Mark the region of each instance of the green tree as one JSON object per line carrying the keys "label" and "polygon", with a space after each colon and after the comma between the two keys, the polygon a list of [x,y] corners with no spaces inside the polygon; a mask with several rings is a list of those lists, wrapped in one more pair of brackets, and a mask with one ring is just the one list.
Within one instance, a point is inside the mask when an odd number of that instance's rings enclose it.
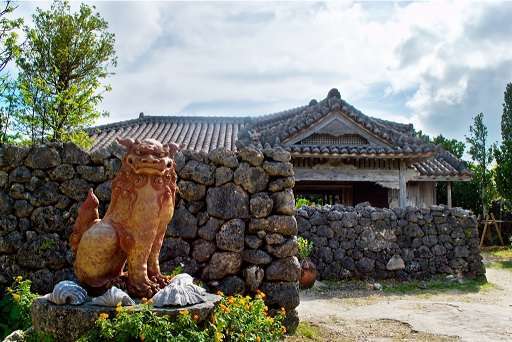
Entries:
{"label": "green tree", "polygon": [[465,150],[465,146],[464,142],[453,139],[446,138],[442,135],[440,134],[432,139],[432,143],[442,146],[443,148],[451,153],[455,156],[460,159],[462,158]]}
{"label": "green tree", "polygon": [[501,131],[502,141],[500,147],[495,149],[495,157],[496,161],[495,178],[497,190],[501,197],[511,203],[512,203],[512,83],[508,83],[504,95],[503,111],[501,121]]}
{"label": "green tree", "polygon": [[485,217],[488,213],[488,209],[493,198],[493,188],[492,173],[487,169],[493,160],[493,151],[492,146],[488,146],[487,139],[488,131],[483,121],[484,113],[480,113],[473,118],[473,123],[470,127],[470,132],[469,136],[466,136],[466,140],[469,145],[469,152],[474,162],[474,179],[479,185],[480,193],[479,191],[482,212]]}
{"label": "green tree", "polygon": [[110,90],[110,86],[101,82],[113,73],[109,70],[116,65],[116,57],[114,47],[114,34],[107,31],[109,25],[98,13],[94,13],[95,8],[82,3],[78,12],[72,13],[68,1],[55,0],[49,10],[37,9],[33,17],[33,27],[25,26],[26,44],[16,61],[20,71],[19,78],[20,92],[27,110],[21,120],[31,134],[30,138],[33,143],[37,140],[64,141],[73,141],[86,146],[89,138],[83,129],[94,123],[103,114],[97,108],[105,92]]}
{"label": "green tree", "polygon": [[12,1],[5,1],[1,7],[0,12],[0,72],[3,71],[11,59],[20,52],[17,42],[17,36],[16,29],[22,25],[23,21],[21,18],[12,18],[10,17],[16,7],[12,3]]}

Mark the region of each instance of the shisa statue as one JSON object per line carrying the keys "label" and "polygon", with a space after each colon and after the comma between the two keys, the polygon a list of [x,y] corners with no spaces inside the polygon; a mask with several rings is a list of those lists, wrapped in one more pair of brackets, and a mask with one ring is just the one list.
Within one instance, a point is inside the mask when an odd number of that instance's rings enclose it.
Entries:
{"label": "shisa statue", "polygon": [[[141,141],[129,139],[117,139],[128,151],[122,161],[122,165],[112,182],[111,202],[104,217],[100,220],[98,210],[99,201],[91,189],[79,210],[70,241],[71,247],[76,256],[74,266],[75,274],[79,281],[90,289],[100,292],[122,283],[130,295],[137,298],[150,298],[169,283],[170,278],[161,274],[159,264],[159,256],[167,226],[173,215],[175,202],[176,186],[176,174],[174,157],[180,147],[173,143],[163,145],[156,140],[150,139]],[[127,274],[122,272],[127,264]]]}

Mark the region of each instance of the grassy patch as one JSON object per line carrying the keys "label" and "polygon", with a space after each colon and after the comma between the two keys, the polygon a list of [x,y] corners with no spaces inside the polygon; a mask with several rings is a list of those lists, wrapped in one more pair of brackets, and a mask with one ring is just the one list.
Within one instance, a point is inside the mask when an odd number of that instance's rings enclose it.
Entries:
{"label": "grassy patch", "polygon": [[393,282],[387,282],[383,284],[383,292],[391,294],[405,294],[428,293],[432,294],[449,292],[451,291],[455,291],[467,293],[473,293],[478,292],[492,288],[492,284],[487,282],[485,278],[473,279],[465,279],[461,284],[457,281],[451,281],[444,279],[435,279],[424,281]]}
{"label": "grassy patch", "polygon": [[504,261],[496,261],[492,262],[487,265],[488,268],[503,269],[511,270],[512,272],[512,260],[506,260]]}
{"label": "grassy patch", "polygon": [[303,337],[312,340],[320,340],[320,334],[321,336],[320,329],[316,326],[315,326],[308,322],[300,322],[298,326],[296,331],[295,336],[299,337]]}
{"label": "grassy patch", "polygon": [[508,247],[492,247],[494,248],[485,249],[484,251],[489,254],[496,258],[503,259],[512,259],[512,248]]}

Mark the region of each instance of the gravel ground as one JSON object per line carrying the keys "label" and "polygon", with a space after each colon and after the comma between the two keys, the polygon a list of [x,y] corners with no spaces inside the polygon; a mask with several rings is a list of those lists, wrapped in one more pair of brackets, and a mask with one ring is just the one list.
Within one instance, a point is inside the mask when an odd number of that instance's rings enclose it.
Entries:
{"label": "gravel ground", "polygon": [[[456,290],[440,293],[433,292],[402,294],[388,294],[370,289],[355,283],[340,283],[338,288],[322,287],[321,283],[313,289],[301,292],[301,303],[298,308],[301,321],[308,322],[316,329],[321,341],[495,341],[512,341],[512,269],[488,268],[486,276],[491,286],[484,286],[481,291],[461,292]],[[300,336],[289,339],[291,341],[301,341],[312,340]],[[487,262],[492,259],[489,255],[484,255]]]}

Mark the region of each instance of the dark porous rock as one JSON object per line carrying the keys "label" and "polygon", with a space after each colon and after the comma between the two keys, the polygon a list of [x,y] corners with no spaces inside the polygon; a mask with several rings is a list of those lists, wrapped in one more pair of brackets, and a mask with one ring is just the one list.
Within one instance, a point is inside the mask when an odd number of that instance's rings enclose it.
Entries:
{"label": "dark porous rock", "polygon": [[48,207],[41,207],[37,208],[32,212],[31,216],[31,220],[33,229],[39,232],[63,232],[66,227],[64,216],[62,212],[58,209],[49,205]]}
{"label": "dark porous rock", "polygon": [[30,269],[38,269],[49,268],[53,270],[61,269],[67,266],[68,264],[66,260],[66,251],[67,249],[66,242],[59,239],[58,235],[50,234],[46,235],[40,235],[30,241],[25,242],[17,252],[17,261],[20,266]]}
{"label": "dark porous rock", "polygon": [[280,244],[284,243],[286,239],[281,235],[279,234],[275,234],[267,234],[265,237],[265,241],[267,245],[273,245]]}
{"label": "dark porous rock", "polygon": [[180,237],[187,239],[192,239],[196,237],[198,229],[197,224],[197,218],[193,215],[184,207],[180,207],[175,210],[173,217],[169,226],[168,232],[171,236]]}
{"label": "dark porous rock", "polygon": [[293,177],[287,177],[283,178],[278,178],[270,182],[268,186],[269,191],[274,192],[282,191],[282,190],[286,189],[290,189],[294,187],[295,185],[295,178]]}
{"label": "dark porous rock", "polygon": [[374,270],[375,266],[375,260],[374,260],[364,257],[356,262],[357,270],[361,272],[366,274],[370,273]]}
{"label": "dark porous rock", "polygon": [[32,213],[33,207],[28,201],[24,200],[16,200],[14,204],[14,209],[17,217],[20,218],[28,217]]}
{"label": "dark porous rock", "polygon": [[199,262],[204,262],[208,261],[211,256],[215,251],[216,247],[214,243],[210,241],[200,239],[193,242],[192,257]]}
{"label": "dark porous rock", "polygon": [[207,269],[208,271],[208,278],[214,280],[221,279],[228,275],[237,274],[240,270],[242,262],[241,254],[230,252],[216,252],[212,256]]}
{"label": "dark porous rock", "polygon": [[213,185],[215,181],[214,173],[215,169],[213,166],[194,160],[189,160],[179,173],[180,177],[187,180],[193,180],[198,183],[206,185]]}
{"label": "dark porous rock", "polygon": [[99,165],[102,165],[105,159],[107,159],[111,157],[111,153],[109,149],[107,148],[99,148],[101,149],[97,149],[89,154],[90,160],[91,158],[92,163]]}
{"label": "dark porous rock", "polygon": [[298,280],[300,276],[301,272],[301,268],[297,258],[295,257],[289,257],[273,261],[266,269],[265,274],[266,280],[273,281],[283,281],[294,282]]}
{"label": "dark porous rock", "polygon": [[[108,307],[92,305],[89,301],[82,305],[60,305],[52,304],[44,298],[39,298],[34,301],[31,310],[33,329],[37,332],[45,332],[54,336],[55,341],[68,342],[75,341],[80,337],[95,327],[95,323],[98,319],[101,313],[106,313],[112,318],[116,316],[116,311],[114,307]],[[181,312],[186,310],[193,317],[197,317],[199,322],[206,321],[214,311],[216,304],[220,301],[221,297],[213,294],[206,294],[207,301],[202,303],[183,307],[174,307],[154,308],[150,309],[156,314],[160,316],[168,316],[172,320],[178,317]],[[139,305],[132,307],[135,311],[140,310]]]}
{"label": "dark porous rock", "polygon": [[69,164],[61,164],[49,172],[49,175],[50,179],[57,181],[63,181],[71,179],[74,177],[75,173],[73,166]]}
{"label": "dark porous rock", "polygon": [[90,166],[81,165],[77,166],[77,171],[83,179],[87,180],[88,181],[95,182],[97,183],[105,181],[107,178],[105,172],[105,170],[103,166]]}
{"label": "dark porous rock", "polygon": [[243,261],[251,264],[258,265],[268,264],[272,261],[272,257],[262,250],[258,249],[254,249],[256,250],[244,250],[242,253],[242,257]]}
{"label": "dark porous rock", "polygon": [[186,207],[191,214],[195,215],[197,214],[204,209],[205,205],[204,201],[192,201],[194,202],[189,202],[187,206]]}
{"label": "dark porous rock", "polygon": [[224,167],[218,167],[215,171],[215,185],[218,186],[225,184],[233,180],[234,172],[230,168]]}
{"label": "dark porous rock", "polygon": [[454,250],[455,256],[455,257],[460,258],[465,258],[469,257],[470,254],[468,248],[465,246],[456,246]]}
{"label": "dark porous rock", "polygon": [[206,188],[204,185],[195,183],[196,182],[182,180],[178,182],[178,185],[180,196],[188,201],[198,201],[204,198],[206,192]]}
{"label": "dark porous rock", "polygon": [[343,217],[342,222],[343,226],[348,228],[353,227],[357,224],[358,219],[357,217],[357,213],[353,212],[346,212]]}
{"label": "dark porous rock", "polygon": [[264,282],[260,289],[266,294],[266,304],[272,307],[277,308],[284,307],[287,311],[293,309],[298,306],[300,302],[299,293],[299,287],[297,282]]}
{"label": "dark porous rock", "polygon": [[276,192],[272,194],[272,198],[274,203],[273,209],[275,213],[280,214],[289,215],[293,215],[295,211],[295,200],[294,195],[292,189],[288,189],[280,192]]}
{"label": "dark porous rock", "polygon": [[175,270],[179,266],[183,271],[183,273],[187,273],[194,277],[198,275],[199,270],[199,266],[196,260],[190,257],[184,256],[179,256],[181,257],[174,258],[168,261],[164,262],[160,264],[161,271],[165,273],[169,273]]}
{"label": "dark porous rock", "polygon": [[268,153],[268,157],[276,161],[283,162],[289,162],[291,159],[291,154],[283,148],[281,147],[276,147],[267,152]]}
{"label": "dark porous rock", "polygon": [[237,276],[228,276],[220,281],[218,285],[214,287],[216,291],[220,291],[226,295],[230,295],[243,294],[245,291],[245,281],[239,277]]}
{"label": "dark porous rock", "polygon": [[240,252],[244,249],[244,244],[245,224],[243,220],[238,219],[234,219],[225,223],[221,226],[219,231],[216,236],[216,241],[217,247],[223,250],[235,252]]}
{"label": "dark porous rock", "polygon": [[0,236],[0,253],[3,254],[12,254],[16,252],[21,246],[23,241],[23,236],[17,231],[13,231],[8,234],[4,237]]}
{"label": "dark porous rock", "polygon": [[259,288],[264,278],[264,272],[262,268],[254,265],[243,270],[243,274],[245,281],[245,283],[249,291],[254,292]]}
{"label": "dark porous rock", "polygon": [[7,233],[15,230],[18,224],[18,221],[15,215],[0,215],[0,235],[3,235]]}
{"label": "dark porous rock", "polygon": [[12,183],[26,183],[30,181],[32,177],[32,173],[31,172],[27,167],[23,166],[19,166],[12,170],[9,175],[9,182]]}
{"label": "dark porous rock", "polygon": [[298,251],[298,246],[297,239],[296,237],[292,237],[282,244],[278,245],[267,245],[267,251],[272,255],[278,258],[283,258],[297,255]]}
{"label": "dark porous rock", "polygon": [[405,264],[403,259],[398,254],[397,256],[396,254],[391,257],[386,265],[386,269],[390,271],[392,271],[401,270],[405,268]]}
{"label": "dark porous rock", "polygon": [[269,223],[268,219],[264,218],[260,218],[262,219],[251,219],[249,223],[248,230],[249,233],[257,233],[268,228]]}
{"label": "dark porous rock", "polygon": [[105,202],[110,201],[111,197],[112,186],[112,182],[113,181],[109,180],[107,181],[102,183],[97,186],[94,190],[95,195],[96,195],[100,202]]}
{"label": "dark porous rock", "polygon": [[46,268],[32,272],[28,276],[32,283],[31,286],[31,290],[37,293],[51,293],[55,284],[54,277],[54,272],[53,272]]}
{"label": "dark porous rock", "polygon": [[113,178],[120,168],[121,166],[121,162],[119,159],[115,158],[110,158],[112,159],[106,159],[104,162],[105,174],[108,179]]}
{"label": "dark porous rock", "polygon": [[0,166],[6,166],[15,167],[23,164],[23,160],[24,161],[29,152],[29,148],[20,146],[12,145],[4,145],[1,151],[0,162]]}
{"label": "dark porous rock", "polygon": [[260,167],[253,167],[246,163],[241,163],[234,173],[234,180],[235,184],[242,186],[245,190],[252,194],[258,192],[265,190],[267,186],[269,180],[268,176],[264,170]]}
{"label": "dark porous rock", "polygon": [[179,257],[188,257],[190,250],[190,244],[186,241],[180,238],[169,238],[164,240],[160,253],[160,260],[165,261]]}
{"label": "dark porous rock", "polygon": [[258,236],[254,235],[246,235],[245,238],[245,242],[246,246],[252,249],[256,249],[260,247],[262,243],[262,241]]}
{"label": "dark porous rock", "polygon": [[8,185],[9,181],[9,177],[8,173],[4,171],[0,171],[0,188],[3,189]]}
{"label": "dark porous rock", "polygon": [[259,150],[251,146],[245,146],[239,149],[239,156],[242,160],[247,162],[254,166],[259,166],[263,163],[264,157],[263,153]]}
{"label": "dark porous rock", "polygon": [[[15,183],[11,185],[9,192],[9,196],[15,199],[29,199],[30,197],[30,195],[26,192],[25,191],[25,187],[22,185],[24,184]],[[3,193],[4,192],[0,192],[1,193]]]}
{"label": "dark porous rock", "polygon": [[291,309],[293,310],[288,310],[285,317],[283,321],[283,325],[285,326],[287,334],[290,335],[294,335],[296,331],[299,324],[299,318],[298,311],[295,309]]}
{"label": "dark porous rock", "polygon": [[76,178],[65,182],[60,185],[60,189],[62,193],[71,198],[77,201],[81,201],[85,199],[89,189],[91,188],[91,185],[83,179]]}
{"label": "dark porous rock", "polygon": [[211,161],[217,165],[222,166],[224,166],[230,168],[235,168],[239,165],[238,160],[235,152],[227,150],[224,148],[218,148],[210,152],[208,156]]}
{"label": "dark porous rock", "polygon": [[206,198],[207,206],[208,215],[228,220],[235,218],[249,218],[249,197],[245,191],[241,187],[232,183],[228,183],[220,187],[210,188],[209,187]]}
{"label": "dark porous rock", "polygon": [[268,218],[268,225],[265,229],[266,232],[271,233],[278,233],[282,235],[297,235],[297,222],[294,216],[273,215]]}
{"label": "dark porous rock", "polygon": [[13,209],[13,202],[9,195],[3,191],[0,191],[0,215],[7,215],[11,213]]}
{"label": "dark porous rock", "polygon": [[61,163],[61,159],[59,153],[53,148],[42,145],[31,148],[30,152],[25,160],[25,165],[33,169],[46,169],[54,167]]}
{"label": "dark porous rock", "polygon": [[263,164],[263,169],[271,176],[278,176],[285,177],[294,176],[294,172],[293,165],[289,162],[284,163],[282,162],[275,162],[265,161]]}
{"label": "dark porous rock", "polygon": [[83,165],[88,164],[90,160],[88,153],[76,145],[72,143],[63,143],[62,159],[64,163]]}
{"label": "dark porous rock", "polygon": [[174,158],[176,166],[176,170],[178,173],[182,170],[186,163],[187,159],[185,155],[183,150],[182,150],[177,153],[176,154]]}
{"label": "dark porous rock", "polygon": [[214,240],[218,230],[219,230],[224,221],[213,217],[210,217],[204,226],[200,227],[198,231],[198,235],[203,239],[211,241],[212,240]]}
{"label": "dark porous rock", "polygon": [[200,226],[202,226],[206,224],[209,218],[208,214],[205,212],[201,212],[197,214],[198,224]]}
{"label": "dark porous rock", "polygon": [[250,203],[250,211],[252,216],[256,218],[262,218],[267,216],[271,213],[273,206],[273,201],[268,194],[264,193],[258,193],[251,196]]}
{"label": "dark porous rock", "polygon": [[61,200],[64,196],[60,194],[59,188],[59,184],[55,182],[45,182],[39,186],[34,192],[30,198],[31,204],[35,206],[46,206],[55,204]]}

